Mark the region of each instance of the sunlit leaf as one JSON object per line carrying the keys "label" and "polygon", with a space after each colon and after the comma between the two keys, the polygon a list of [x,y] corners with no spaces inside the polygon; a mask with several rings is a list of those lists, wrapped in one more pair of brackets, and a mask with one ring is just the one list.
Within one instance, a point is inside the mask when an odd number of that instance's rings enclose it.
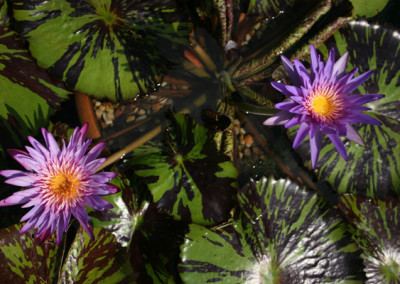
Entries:
{"label": "sunlit leaf", "polygon": [[400,241],[399,237],[400,233],[400,199],[388,198],[384,201],[380,200],[373,200],[346,194],[340,198],[339,206],[345,214],[353,226],[351,227],[354,239],[363,250],[362,257],[364,261],[366,275],[368,279],[365,283],[400,283]]}
{"label": "sunlit leaf", "polygon": [[121,0],[81,1],[40,1],[28,2],[14,0],[13,5],[16,29],[29,40],[29,49],[39,65],[45,68],[55,77],[63,80],[67,86],[86,94],[117,101],[124,99],[133,98],[139,93],[145,93],[154,89],[166,67],[166,62],[159,53],[171,52],[173,57],[178,45],[184,43],[187,35],[187,23],[181,24],[179,14],[176,9],[174,1],[131,1]]}
{"label": "sunlit leaf", "polygon": [[207,130],[187,115],[171,115],[171,127],[167,129],[164,141],[160,143],[150,143],[134,151],[134,156],[130,163],[135,166],[136,174],[142,177],[153,195],[153,199],[161,210],[170,214],[177,220],[206,224],[214,224],[226,218],[234,203],[234,196],[236,192],[236,179],[238,172],[228,157],[218,151],[213,140],[208,139]]}
{"label": "sunlit leaf", "polygon": [[54,113],[54,108],[59,108],[59,103],[66,99],[69,92],[65,88],[63,83],[52,79],[45,71],[37,66],[35,62],[26,49],[26,42],[22,39],[18,37],[16,33],[12,31],[8,25],[7,6],[5,1],[0,1],[1,16],[0,27],[0,118],[1,132],[3,139],[0,147],[7,147],[11,145],[15,145],[22,146],[22,142],[26,136],[35,134],[42,126],[46,126],[48,117]]}
{"label": "sunlit leaf", "polygon": [[95,240],[91,239],[84,230],[80,227],[76,235],[75,239],[70,248],[61,272],[60,283],[131,283],[133,279],[132,269],[129,263],[128,255],[125,248],[121,248],[112,234],[103,228],[94,228],[94,232]]}
{"label": "sunlit leaf", "polygon": [[[397,59],[400,51],[400,39],[397,31],[364,22],[355,21],[338,31],[320,50],[326,55],[331,46],[338,50],[336,57],[349,51],[349,62],[347,72],[358,67],[361,73],[371,70],[376,70],[371,78],[362,85],[358,90],[361,94],[384,94],[385,98],[365,105],[373,109],[367,113],[382,122],[383,126],[373,126],[364,124],[357,128],[367,147],[362,147],[355,143],[344,140],[348,157],[348,162],[344,161],[338,153],[332,143],[325,139],[317,167],[319,168],[318,175],[321,181],[328,180],[339,193],[350,192],[356,192],[365,194],[371,197],[375,196],[382,197],[389,193],[400,194],[400,143],[400,63]],[[298,147],[298,152],[310,167],[309,140]],[[291,134],[295,133],[294,129]]]}
{"label": "sunlit leaf", "polygon": [[57,280],[58,270],[60,262],[60,247],[55,244],[55,239],[49,239],[41,243],[39,240],[34,238],[36,230],[32,229],[21,235],[19,232],[23,224],[17,224],[5,229],[0,229],[0,277],[2,283],[53,283]]}
{"label": "sunlit leaf", "polygon": [[388,2],[390,0],[376,0],[372,1],[364,0],[349,0],[353,3],[354,9],[353,14],[356,16],[363,17],[367,17],[367,18],[375,16],[381,11],[382,11]]}
{"label": "sunlit leaf", "polygon": [[120,175],[111,181],[111,183],[117,186],[120,190],[118,193],[102,197],[114,206],[112,209],[101,211],[91,210],[90,216],[93,222],[94,226],[105,228],[105,229],[113,234],[120,245],[124,247],[128,247],[131,241],[132,235],[137,228],[142,223],[143,215],[148,206],[148,202],[144,202],[141,206],[141,208],[138,208],[137,199],[133,193],[128,181]]}
{"label": "sunlit leaf", "polygon": [[263,178],[259,182],[250,184],[241,189],[239,196],[239,204],[243,211],[238,220],[218,227],[208,228],[197,225],[190,225],[190,230],[181,249],[182,264],[179,266],[183,282],[188,283],[196,282],[249,283],[362,283],[363,276],[358,247],[352,241],[338,212],[330,209],[328,205],[314,193],[301,188],[289,180],[276,180]]}

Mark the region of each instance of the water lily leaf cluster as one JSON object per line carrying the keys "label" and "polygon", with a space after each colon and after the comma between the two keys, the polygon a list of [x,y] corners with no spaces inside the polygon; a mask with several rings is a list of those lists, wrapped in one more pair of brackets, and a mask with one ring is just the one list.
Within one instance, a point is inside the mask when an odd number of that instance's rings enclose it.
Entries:
{"label": "water lily leaf cluster", "polygon": [[[26,48],[26,43],[16,32],[12,30],[9,24],[10,20],[7,13],[8,6],[6,1],[0,1],[0,7],[1,11],[0,16],[0,84],[1,88],[0,101],[0,132],[4,138],[0,143],[0,152],[14,145],[22,146],[28,135],[37,133],[42,126],[47,126],[49,117],[54,114],[54,110],[59,108],[62,101],[65,101],[70,93],[65,87],[63,83],[54,79],[43,69],[37,66],[33,57],[31,56]],[[6,155],[0,154],[4,159]]]}
{"label": "water lily leaf cluster", "polygon": [[[186,43],[185,39],[188,34],[188,23],[182,18],[182,24],[174,1],[112,1],[108,0],[71,2],[72,1],[37,1],[31,4],[24,1],[12,1],[16,30],[29,41],[29,50],[36,59],[39,66],[47,69],[54,77],[64,81],[69,88],[100,98],[106,98],[113,101],[119,101],[134,98],[140,93],[144,94],[156,88],[166,67],[166,62],[162,57],[162,52],[173,51],[177,52],[178,46]],[[163,51],[157,50],[157,45],[163,47]]]}
{"label": "water lily leaf cluster", "polygon": [[[399,28],[394,21],[384,24],[386,1],[377,1],[377,6],[363,7],[362,1],[300,0],[236,0],[192,1],[154,0],[45,1],[0,0],[0,137],[0,167],[9,170],[0,172],[9,179],[22,172],[10,170],[6,148],[19,148],[10,154],[31,151],[36,158],[44,156],[60,157],[56,144],[62,148],[77,125],[58,118],[71,115],[63,103],[71,98],[68,93],[77,91],[102,99],[117,101],[141,99],[138,93],[170,98],[173,102],[155,138],[136,147],[128,145],[133,152],[110,153],[111,146],[100,153],[100,146],[93,146],[72,134],[72,144],[79,144],[80,151],[71,151],[65,159],[86,151],[94,151],[101,159],[117,155],[120,160],[111,167],[91,174],[96,176],[96,184],[91,184],[86,211],[91,221],[78,214],[62,226],[68,230],[63,234],[52,234],[40,241],[35,237],[44,224],[54,233],[52,223],[33,214],[37,223],[23,234],[18,233],[26,223],[16,224],[28,211],[24,208],[0,208],[0,214],[10,220],[0,222],[0,279],[12,283],[276,283],[400,283],[399,205],[400,169],[399,103],[400,97]],[[323,140],[319,161],[313,169],[307,140],[294,150],[291,145],[298,129],[261,126],[266,117],[275,114],[275,104],[285,99],[271,87],[271,80],[291,85],[291,80],[281,63],[282,53],[292,62],[298,58],[308,69],[310,44],[315,46],[319,55],[326,60],[332,47],[337,59],[347,51],[349,58],[346,73],[358,67],[360,72],[376,71],[354,94],[385,94],[384,98],[366,104],[370,115],[381,122],[382,126],[354,124],[366,147],[362,147],[343,138],[349,161],[343,160],[328,140]],[[251,133],[255,144],[264,154],[260,161],[271,166],[272,170],[260,169],[255,176],[239,156],[239,144],[243,130]],[[12,191],[0,180],[1,198],[10,201],[39,200],[38,194],[25,195],[16,187]],[[47,185],[61,196],[65,189],[75,190],[76,181],[64,172]],[[32,181],[34,172],[27,172],[16,186],[23,186]],[[147,131],[144,122],[129,130],[141,135]],[[27,135],[39,149],[23,148]],[[103,196],[100,189],[107,187],[115,189],[115,194]],[[44,138],[36,134],[41,126],[47,127]],[[91,199],[98,192],[102,198]],[[47,147],[40,147],[35,139]],[[159,123],[150,119],[148,124]]]}

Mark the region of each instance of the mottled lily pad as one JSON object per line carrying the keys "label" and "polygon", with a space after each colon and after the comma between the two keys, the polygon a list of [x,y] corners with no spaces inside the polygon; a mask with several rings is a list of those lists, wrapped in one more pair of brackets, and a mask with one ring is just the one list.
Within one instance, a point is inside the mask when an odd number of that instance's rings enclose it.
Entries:
{"label": "mottled lily pad", "polygon": [[45,68],[58,79],[62,79],[68,87],[86,94],[117,101],[136,97],[137,93],[145,93],[154,89],[165,69],[166,63],[156,46],[168,47],[172,51],[186,40],[188,23],[181,24],[179,16],[174,1],[128,1],[124,0],[74,1],[63,0],[55,1],[38,1],[30,2],[14,0],[13,5],[16,30],[29,41],[29,48],[32,54],[37,60],[38,65]]}
{"label": "mottled lily pad", "polygon": [[359,257],[360,251],[347,232],[345,224],[338,213],[330,208],[327,204],[314,193],[301,188],[291,181],[282,179],[278,180],[264,178],[256,183],[251,183],[240,190],[238,198],[240,206],[244,212],[235,221],[212,228],[208,228],[197,225],[190,225],[190,230],[186,237],[185,243],[181,247],[181,255],[182,263],[179,267],[183,282],[188,283],[198,282],[245,283],[351,283],[362,283],[363,278],[362,267]]}
{"label": "mottled lily pad", "polygon": [[133,194],[132,189],[129,185],[129,181],[120,175],[111,181],[111,183],[117,186],[120,190],[118,193],[102,197],[114,206],[112,209],[102,211],[88,210],[94,226],[104,228],[113,234],[120,245],[124,247],[128,247],[131,241],[134,231],[141,225],[144,213],[149,205],[148,202],[144,202],[139,207],[136,196]]}
{"label": "mottled lily pad", "polygon": [[339,206],[348,218],[352,225],[351,229],[355,240],[363,250],[362,257],[364,261],[365,268],[364,270],[368,279],[365,283],[400,283],[400,199],[388,198],[385,200],[372,200],[361,196],[357,197],[353,195],[346,194],[340,198]]}
{"label": "mottled lily pad", "polygon": [[171,126],[166,130],[164,142],[153,142],[143,146],[134,151],[133,159],[129,162],[136,168],[135,173],[144,179],[153,196],[154,201],[162,211],[171,214],[175,219],[203,224],[214,224],[226,218],[234,204],[234,196],[236,192],[236,179],[239,173],[228,157],[218,151],[214,142],[208,138],[207,129],[197,123],[187,115],[177,115],[171,114]]}
{"label": "mottled lily pad", "polygon": [[132,241],[129,250],[130,262],[134,271],[136,283],[180,283],[178,282],[168,282],[169,279],[177,276],[176,265],[179,260],[179,247],[183,241],[184,231],[188,228],[185,223],[178,221],[174,221],[172,217],[166,214],[160,213],[158,209],[152,203],[143,215],[143,224],[134,232]]}
{"label": "mottled lily pad", "polygon": [[133,279],[133,275],[126,249],[119,246],[114,236],[109,232],[102,228],[93,228],[95,239],[93,240],[87,235],[81,227],[80,227],[76,235],[75,239],[70,248],[61,272],[60,279],[60,283],[97,283],[100,281],[103,283],[132,283]]}
{"label": "mottled lily pad", "polygon": [[24,224],[17,224],[5,229],[0,230],[0,274],[1,282],[6,283],[54,283],[57,279],[58,272],[60,261],[60,247],[56,245],[55,238],[50,238],[42,243],[37,239],[34,238],[35,234],[35,230],[31,229],[24,234],[20,235],[19,232]]}
{"label": "mottled lily pad", "polygon": [[[367,112],[382,122],[383,126],[375,126],[363,124],[359,126],[354,125],[365,142],[366,148],[352,142],[344,140],[349,162],[344,161],[338,153],[334,146],[327,138],[324,141],[317,166],[320,181],[328,180],[339,193],[351,192],[356,193],[361,193],[370,197],[385,197],[388,193],[400,195],[400,143],[400,63],[397,59],[399,55],[400,39],[397,31],[360,21],[354,21],[342,28],[319,49],[326,57],[330,48],[334,47],[337,51],[336,57],[349,51],[349,57],[348,72],[356,67],[360,69],[359,74],[371,70],[376,72],[354,93],[369,94],[385,94],[384,98],[365,105],[373,110]],[[310,168],[308,140],[296,150]],[[289,133],[292,138],[297,130],[292,128]]]}
{"label": "mottled lily pad", "polygon": [[32,57],[26,49],[26,42],[17,36],[8,25],[9,21],[7,14],[7,6],[5,1],[0,1],[0,96],[0,125],[2,126],[0,130],[3,138],[0,144],[0,149],[15,145],[22,146],[22,143],[27,135],[33,135],[42,127],[47,125],[47,119],[54,113],[54,109],[59,108],[61,102],[67,99],[69,93],[65,88],[63,82],[54,80],[45,70],[38,67]]}

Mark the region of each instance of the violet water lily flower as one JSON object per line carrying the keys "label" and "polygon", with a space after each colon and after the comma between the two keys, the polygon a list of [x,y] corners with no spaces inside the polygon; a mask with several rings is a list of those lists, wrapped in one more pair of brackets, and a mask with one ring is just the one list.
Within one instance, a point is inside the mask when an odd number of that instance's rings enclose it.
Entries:
{"label": "violet water lily flower", "polygon": [[86,155],[85,153],[91,143],[91,139],[85,140],[88,127],[87,123],[81,129],[76,128],[71,136],[67,147],[64,142],[61,150],[52,134],[44,129],[42,131],[46,147],[32,137],[28,138],[33,147],[25,146],[27,152],[19,150],[10,149],[9,152],[27,171],[13,170],[6,170],[0,171],[1,175],[7,178],[6,183],[17,186],[29,188],[14,193],[12,196],[0,201],[0,206],[7,206],[25,203],[22,207],[33,207],[30,211],[22,217],[21,222],[27,221],[20,231],[21,235],[32,227],[39,228],[35,236],[42,241],[57,231],[57,244],[61,243],[63,233],[67,231],[71,215],[75,217],[90,237],[95,238],[89,223],[90,219],[86,212],[85,205],[98,210],[103,210],[113,208],[111,204],[99,196],[116,193],[118,188],[108,182],[118,175],[113,172],[94,172],[105,162],[105,158],[96,159],[104,147],[104,143],[97,144]]}
{"label": "violet water lily flower", "polygon": [[290,99],[275,105],[279,112],[265,121],[263,125],[284,125],[288,128],[301,124],[293,143],[295,149],[309,134],[312,168],[316,167],[324,133],[330,139],[342,157],[347,160],[346,150],[340,136],[344,137],[361,145],[365,146],[363,140],[351,125],[355,123],[365,123],[373,125],[382,125],[379,121],[363,113],[363,112],[371,109],[362,105],[379,99],[384,96],[380,94],[369,94],[361,95],[352,93],[372,75],[374,71],[368,71],[354,78],[353,76],[358,72],[358,67],[346,74],[345,71],[348,59],[347,51],[335,64],[335,58],[334,49],[331,50],[326,65],[320,58],[316,51],[315,47],[311,44],[311,62],[310,73],[299,60],[294,59],[294,65],[284,56],[280,56],[284,66],[290,76],[293,85],[287,85],[277,82],[272,82],[272,86]]}

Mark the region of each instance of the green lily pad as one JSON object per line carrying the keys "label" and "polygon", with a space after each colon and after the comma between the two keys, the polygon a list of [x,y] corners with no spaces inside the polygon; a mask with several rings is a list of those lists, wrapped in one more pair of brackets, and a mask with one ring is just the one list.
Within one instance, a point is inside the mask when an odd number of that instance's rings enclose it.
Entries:
{"label": "green lily pad", "polygon": [[314,193],[301,188],[289,180],[277,180],[264,178],[256,183],[251,183],[240,190],[238,198],[242,213],[236,221],[212,228],[208,228],[197,225],[190,225],[190,230],[185,239],[185,243],[181,247],[181,255],[182,263],[179,267],[183,282],[188,283],[198,282],[247,283],[362,283],[363,278],[362,267],[359,257],[360,251],[347,232],[345,225],[338,212],[333,210],[321,199]]}
{"label": "green lily pad", "polygon": [[2,283],[53,283],[57,280],[58,268],[61,259],[59,254],[61,251],[55,242],[55,238],[49,239],[41,243],[39,240],[34,238],[35,234],[35,229],[30,229],[24,234],[20,235],[19,232],[24,224],[17,224],[0,230],[0,275]]}
{"label": "green lily pad", "polygon": [[0,1],[0,70],[0,125],[2,125],[0,131],[3,138],[0,144],[0,152],[2,148],[21,146],[27,135],[33,135],[42,127],[47,125],[47,119],[54,113],[54,109],[59,108],[61,102],[67,99],[69,93],[65,88],[62,82],[52,79],[45,70],[38,67],[32,57],[25,48],[26,42],[22,39],[18,37],[16,33],[11,30],[8,24],[9,20],[7,14],[7,6],[5,1]]}
{"label": "green lily pad", "polygon": [[133,273],[129,261],[127,252],[125,248],[121,248],[112,234],[103,228],[93,228],[95,239],[93,240],[87,235],[81,227],[80,227],[69,250],[63,266],[60,278],[60,283],[132,283],[133,279]]}
{"label": "green lily pad", "polygon": [[389,1],[390,0],[376,0],[372,1],[364,0],[350,0],[354,7],[353,15],[360,17],[366,17],[368,18],[376,16],[378,13],[382,11]]}
{"label": "green lily pad", "polygon": [[161,211],[170,214],[177,220],[202,224],[215,224],[226,218],[234,205],[234,196],[236,192],[236,179],[239,173],[228,157],[218,151],[214,142],[208,138],[207,129],[197,123],[187,115],[179,115],[171,114],[171,127],[167,129],[164,141],[159,143],[153,142],[136,149],[130,164],[135,167],[135,173],[144,180],[152,194],[154,200]]}
{"label": "green lily pad", "polygon": [[114,101],[135,98],[137,94],[152,91],[157,85],[166,67],[166,62],[160,54],[167,51],[156,49],[157,45],[175,52],[179,45],[186,42],[188,23],[180,23],[180,15],[177,11],[174,1],[119,1],[115,0],[83,1],[40,1],[30,2],[14,0],[13,5],[16,30],[29,41],[29,48],[32,54],[37,60],[38,65],[45,68],[56,78],[63,80],[68,87],[89,95],[99,98],[107,98]]}
{"label": "green lily pad", "polygon": [[368,279],[365,283],[400,283],[400,241],[399,237],[400,233],[400,199],[388,198],[385,200],[372,200],[365,197],[346,194],[339,199],[339,206],[351,223],[352,225],[351,229],[355,240],[363,250],[362,257],[364,261],[365,268],[364,270]]}
{"label": "green lily pad", "polygon": [[[344,161],[340,156],[332,143],[325,139],[323,145],[317,167],[319,168],[318,175],[321,182],[326,180],[340,193],[359,193],[372,197],[383,197],[389,194],[400,195],[400,143],[400,63],[397,59],[399,53],[400,39],[397,31],[360,21],[353,21],[335,33],[333,37],[327,41],[325,46],[319,48],[326,57],[330,48],[334,47],[338,52],[337,57],[349,50],[349,62],[347,72],[357,67],[360,69],[359,73],[363,73],[369,70],[376,70],[372,77],[363,84],[358,90],[361,94],[385,94],[384,98],[365,105],[372,109],[368,114],[382,122],[383,126],[375,126],[364,124],[355,127],[365,143],[366,147],[344,140],[349,162]],[[310,162],[309,145],[307,140],[296,150],[310,168]],[[289,135],[293,136],[296,130],[291,130]]]}

